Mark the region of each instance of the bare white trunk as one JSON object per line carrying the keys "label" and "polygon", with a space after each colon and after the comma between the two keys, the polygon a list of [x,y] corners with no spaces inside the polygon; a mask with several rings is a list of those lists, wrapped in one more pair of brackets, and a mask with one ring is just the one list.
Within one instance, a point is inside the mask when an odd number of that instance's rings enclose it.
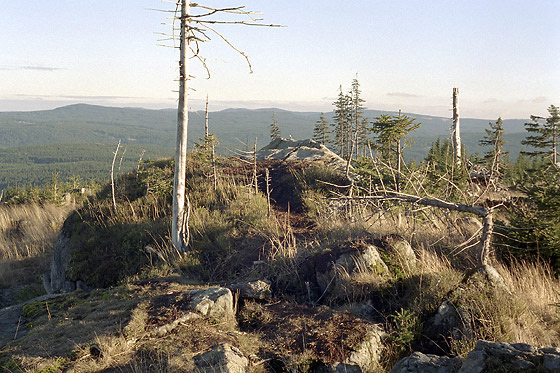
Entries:
{"label": "bare white trunk", "polygon": [[461,142],[460,123],[458,109],[458,95],[459,91],[458,88],[453,88],[453,114],[452,137],[452,141],[454,156],[455,161],[457,165],[461,165]]}
{"label": "bare white trunk", "polygon": [[483,231],[481,239],[481,247],[479,252],[478,265],[481,266],[488,264],[491,250],[492,236],[494,228],[493,215],[493,210],[488,210],[488,212],[483,218]]}
{"label": "bare white trunk", "polygon": [[180,54],[179,69],[180,77],[177,132],[173,198],[172,226],[171,230],[173,247],[180,252],[186,251],[187,247],[186,239],[188,230],[185,210],[186,190],[186,166],[187,144],[188,114],[187,104],[188,96],[188,44],[186,35],[188,30],[189,22],[187,18],[190,8],[190,0],[181,0],[181,20],[180,43]]}
{"label": "bare white trunk", "polygon": [[[205,116],[205,141],[208,141],[209,135],[209,117],[208,108],[209,104],[208,99],[208,94],[206,99]],[[206,145],[208,145],[207,143]]]}
{"label": "bare white trunk", "polygon": [[255,138],[254,146],[254,150],[253,171],[253,180],[254,192],[256,196],[258,193],[258,188],[257,169],[257,138]]}
{"label": "bare white trunk", "polygon": [[119,151],[121,140],[119,139],[116,149],[114,153],[114,157],[112,162],[111,173],[111,180],[112,198],[114,210],[116,211],[117,209],[116,201],[115,196],[115,190],[114,171],[114,167],[117,155]]}

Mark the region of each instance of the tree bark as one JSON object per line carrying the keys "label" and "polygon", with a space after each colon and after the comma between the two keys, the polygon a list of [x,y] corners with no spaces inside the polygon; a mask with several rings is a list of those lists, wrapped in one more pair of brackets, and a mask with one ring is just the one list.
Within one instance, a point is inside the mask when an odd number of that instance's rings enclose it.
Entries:
{"label": "tree bark", "polygon": [[172,242],[175,249],[181,252],[186,251],[188,243],[186,241],[187,232],[185,207],[186,187],[186,165],[187,143],[188,115],[188,108],[187,104],[188,98],[188,44],[187,35],[189,24],[189,20],[187,16],[190,10],[190,0],[181,0],[181,16],[180,49],[179,72],[180,73],[177,133],[177,138],[175,163],[173,203],[172,222]]}
{"label": "tree bark", "polygon": [[209,137],[209,115],[208,108],[209,104],[208,99],[208,94],[206,99],[205,114],[205,137],[204,137],[206,144],[204,145],[209,145],[207,144]]}
{"label": "tree bark", "polygon": [[115,196],[115,191],[114,172],[114,167],[117,155],[119,151],[121,140],[119,139],[116,149],[114,153],[114,157],[112,162],[111,173],[111,183],[112,195],[113,207],[116,212],[117,208]]}
{"label": "tree bark", "polygon": [[481,239],[481,247],[479,252],[478,265],[481,266],[488,264],[491,248],[491,244],[493,231],[494,227],[493,216],[492,210],[488,210],[488,212],[483,218],[483,231]]}
{"label": "tree bark", "polygon": [[452,137],[452,141],[454,156],[455,161],[457,165],[461,165],[461,141],[460,126],[460,122],[458,110],[458,100],[459,88],[453,88],[453,114]]}

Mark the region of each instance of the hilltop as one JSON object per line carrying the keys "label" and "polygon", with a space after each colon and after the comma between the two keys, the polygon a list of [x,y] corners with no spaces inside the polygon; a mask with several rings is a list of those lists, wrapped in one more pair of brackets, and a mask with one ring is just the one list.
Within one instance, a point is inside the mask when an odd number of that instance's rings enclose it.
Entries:
{"label": "hilltop", "polygon": [[[475,361],[488,367],[506,366],[509,372],[524,371],[529,366],[543,372],[560,364],[560,322],[557,311],[559,281],[544,264],[502,260],[497,251],[491,266],[476,266],[481,221],[470,215],[428,208],[410,209],[390,202],[344,202],[338,197],[348,195],[348,187],[364,197],[369,183],[354,184],[319,161],[257,161],[257,190],[253,181],[254,165],[237,158],[217,158],[215,174],[207,152],[190,153],[187,171],[187,189],[191,206],[189,251],[181,254],[169,246],[173,161],[167,160],[146,163],[139,171],[122,174],[117,182],[115,208],[108,184],[89,197],[72,194],[76,210],[65,204],[64,216],[30,220],[39,215],[35,209],[22,216],[15,213],[23,207],[11,206],[1,233],[8,242],[2,252],[0,277],[5,309],[0,311],[6,331],[1,336],[0,367],[8,371],[94,371],[212,372],[220,364],[229,365],[227,372],[365,372],[390,371],[401,358],[395,372],[445,368],[448,373]],[[39,251],[26,241],[43,224],[48,232]],[[43,284],[56,294],[39,298]],[[39,271],[28,268],[29,261],[35,262]],[[56,242],[51,233],[61,231]],[[266,169],[270,177],[267,189]]]}

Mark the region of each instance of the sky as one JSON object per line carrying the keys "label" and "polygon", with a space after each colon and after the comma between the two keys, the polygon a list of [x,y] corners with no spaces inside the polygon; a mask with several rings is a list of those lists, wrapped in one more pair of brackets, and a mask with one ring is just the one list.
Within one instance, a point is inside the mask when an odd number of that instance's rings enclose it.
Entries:
{"label": "sky", "polygon": [[[211,41],[200,46],[211,73],[210,80],[199,62],[191,59],[189,105],[192,110],[202,109],[208,94],[211,111],[233,108],[276,108],[298,111],[332,111],[340,86],[347,92],[354,78],[358,78],[366,108],[451,117],[452,88],[459,87],[459,110],[462,117],[488,118],[527,118],[531,115],[546,116],[548,106],[560,104],[560,0],[468,0],[451,2],[442,0],[203,0],[205,5],[220,7],[244,5],[246,10],[262,12],[263,23],[283,25],[275,28],[223,25],[215,28],[250,58],[253,74],[244,59],[217,35],[209,32]],[[157,10],[174,10],[173,1],[147,0],[30,0],[24,1],[0,0],[0,111],[42,110],[77,103],[157,109],[177,107],[178,52],[164,34],[171,33],[170,14]]]}

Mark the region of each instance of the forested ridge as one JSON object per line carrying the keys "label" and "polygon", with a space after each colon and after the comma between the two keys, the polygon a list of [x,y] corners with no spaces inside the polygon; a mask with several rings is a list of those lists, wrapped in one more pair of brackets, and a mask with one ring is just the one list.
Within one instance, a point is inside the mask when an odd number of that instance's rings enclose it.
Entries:
{"label": "forested ridge", "polygon": [[[123,162],[129,169],[144,147],[147,151],[147,159],[156,159],[161,156],[170,156],[175,145],[176,127],[176,113],[172,110],[152,110],[136,108],[122,108],[77,104],[50,110],[22,112],[0,112],[0,188],[16,184],[40,184],[46,182],[55,171],[64,177],[75,175],[85,178],[106,178],[113,151],[119,138],[130,147]],[[249,150],[256,137],[260,148],[269,142],[269,126],[275,116],[281,137],[312,138],[314,126],[322,114],[315,112],[295,112],[276,109],[227,109],[209,113],[210,129],[218,141],[217,152],[222,155],[232,155],[238,150]],[[450,118],[411,114],[422,125],[411,134],[412,145],[405,149],[405,159],[423,160],[436,138],[445,138],[449,136]],[[466,148],[470,154],[485,151],[477,145],[490,120],[462,118],[463,140]],[[514,160],[522,147],[520,141],[524,138],[523,119],[504,120],[506,148]],[[189,147],[193,147],[204,135],[204,112],[189,112]],[[372,119],[384,113],[396,114],[374,110],[364,110],[363,116]],[[332,122],[333,113],[325,113],[325,120]]]}

